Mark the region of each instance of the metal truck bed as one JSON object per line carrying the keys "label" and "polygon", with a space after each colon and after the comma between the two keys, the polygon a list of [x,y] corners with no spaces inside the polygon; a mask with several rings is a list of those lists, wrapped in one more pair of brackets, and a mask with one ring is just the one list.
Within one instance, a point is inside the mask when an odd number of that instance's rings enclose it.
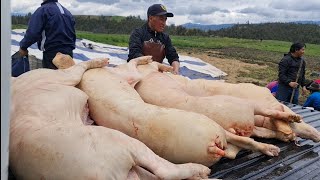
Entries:
{"label": "metal truck bed", "polygon": [[[274,139],[265,139],[255,138],[257,141],[269,143],[278,146],[281,150],[281,151],[278,157],[269,157],[258,152],[251,152],[246,150],[240,151],[235,160],[222,159],[216,164],[211,167],[212,171],[210,178],[229,179],[236,180],[248,179],[252,180],[261,179],[265,180],[270,179],[274,180],[287,179],[292,180],[296,179],[313,180],[320,180],[320,143],[315,143],[310,140],[307,140],[298,138],[298,143],[302,146],[298,146],[293,142],[288,143],[279,141]],[[305,122],[311,125],[320,131],[320,112],[308,109],[298,105],[290,104],[285,104],[295,112],[303,116]]]}

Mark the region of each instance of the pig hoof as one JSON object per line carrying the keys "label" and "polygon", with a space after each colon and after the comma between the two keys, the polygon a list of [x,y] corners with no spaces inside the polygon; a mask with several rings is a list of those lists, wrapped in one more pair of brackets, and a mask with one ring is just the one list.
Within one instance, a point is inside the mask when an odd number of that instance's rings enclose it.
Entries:
{"label": "pig hoof", "polygon": [[290,121],[291,119],[291,122],[295,122],[300,123],[302,121],[302,117],[300,115],[294,114],[295,115],[290,115],[289,118]]}
{"label": "pig hoof", "polygon": [[198,164],[196,164],[191,163],[189,164],[190,168],[190,169],[194,170],[192,172],[193,175],[191,179],[201,179],[208,178],[208,174],[209,175],[211,171],[208,167]]}
{"label": "pig hoof", "polygon": [[263,153],[269,156],[278,156],[280,151],[280,148],[276,146],[268,144],[265,144],[265,148],[262,149],[262,153]]}
{"label": "pig hoof", "polygon": [[140,65],[144,65],[152,62],[152,56],[144,56],[143,58],[139,59],[138,60],[137,64]]}
{"label": "pig hoof", "polygon": [[96,58],[98,59],[94,59],[90,61],[86,61],[89,63],[90,63],[90,68],[99,68],[103,67],[107,65],[109,60],[108,58]]}

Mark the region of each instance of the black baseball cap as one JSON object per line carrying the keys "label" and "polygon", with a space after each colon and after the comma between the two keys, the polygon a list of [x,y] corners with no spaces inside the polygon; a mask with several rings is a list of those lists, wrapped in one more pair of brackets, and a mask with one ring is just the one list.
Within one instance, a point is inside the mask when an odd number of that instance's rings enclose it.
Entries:
{"label": "black baseball cap", "polygon": [[166,15],[168,17],[172,17],[174,16],[173,13],[167,12],[166,7],[164,5],[160,4],[154,4],[148,8],[147,14],[148,18],[150,16],[157,16]]}

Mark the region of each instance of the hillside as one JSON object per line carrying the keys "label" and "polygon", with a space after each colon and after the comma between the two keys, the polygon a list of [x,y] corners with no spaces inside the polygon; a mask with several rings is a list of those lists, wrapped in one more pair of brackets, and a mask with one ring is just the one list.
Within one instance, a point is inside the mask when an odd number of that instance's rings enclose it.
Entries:
{"label": "hillside", "polygon": [[[205,37],[212,36],[224,37],[265,40],[276,40],[293,42],[294,41],[303,41],[306,43],[320,44],[320,25],[316,24],[308,24],[304,20],[299,23],[274,23],[252,24],[239,24],[235,25],[227,24],[217,26],[213,26],[210,28],[217,28],[217,30],[209,30],[207,31],[196,28],[199,26],[204,27],[203,25],[198,25],[191,29],[181,26],[170,25],[166,28],[166,32],[171,35],[186,36],[201,36]],[[96,33],[113,34],[130,34],[132,30],[143,25],[146,21],[141,19],[140,17],[130,16],[126,17],[116,16],[99,16],[79,15],[75,16],[76,22],[76,30]],[[30,13],[24,16],[18,15],[12,15],[12,25],[27,25],[31,15]]]}
{"label": "hillside", "polygon": [[245,24],[232,26],[231,28],[223,29],[215,31],[211,31],[209,34],[216,36],[236,38],[252,39],[267,40],[274,40],[287,41],[291,42],[298,41],[306,42],[307,43],[320,44],[320,25],[314,24],[308,24],[286,23],[265,23],[263,24]]}
{"label": "hillside", "polygon": [[[211,30],[217,30],[229,28],[235,26],[235,25],[239,25],[239,23],[233,24],[211,24],[207,25],[201,24],[189,23],[188,23],[180,25],[188,29],[198,29],[206,31]],[[301,24],[312,24],[319,25],[320,27],[320,21],[296,21],[292,22],[288,22],[288,23]],[[266,24],[264,23],[255,23],[256,25],[261,24]]]}
{"label": "hillside", "polygon": [[222,29],[229,28],[235,25],[236,24],[217,24],[207,25],[197,24],[191,23],[187,23],[182,25],[180,25],[188,29],[198,29],[206,31],[211,30],[218,30]]}

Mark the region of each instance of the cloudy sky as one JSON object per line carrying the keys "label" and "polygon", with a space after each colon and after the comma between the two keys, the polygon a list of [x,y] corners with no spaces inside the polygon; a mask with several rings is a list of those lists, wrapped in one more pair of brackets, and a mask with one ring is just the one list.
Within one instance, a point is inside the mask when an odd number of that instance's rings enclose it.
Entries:
{"label": "cloudy sky", "polygon": [[[174,13],[174,18],[168,18],[167,23],[178,25],[186,23],[215,24],[242,23],[250,22],[250,23],[273,22],[285,22],[307,20],[320,21],[320,0],[188,0],[117,0],[58,0],[62,5],[71,11],[72,14],[77,15],[108,15],[127,16],[131,15],[135,16],[139,16],[143,19],[146,19],[146,12],[148,7],[155,3],[160,3],[165,5],[168,11]],[[23,13],[34,12],[40,5],[43,0],[11,0],[11,7],[12,13]]]}

